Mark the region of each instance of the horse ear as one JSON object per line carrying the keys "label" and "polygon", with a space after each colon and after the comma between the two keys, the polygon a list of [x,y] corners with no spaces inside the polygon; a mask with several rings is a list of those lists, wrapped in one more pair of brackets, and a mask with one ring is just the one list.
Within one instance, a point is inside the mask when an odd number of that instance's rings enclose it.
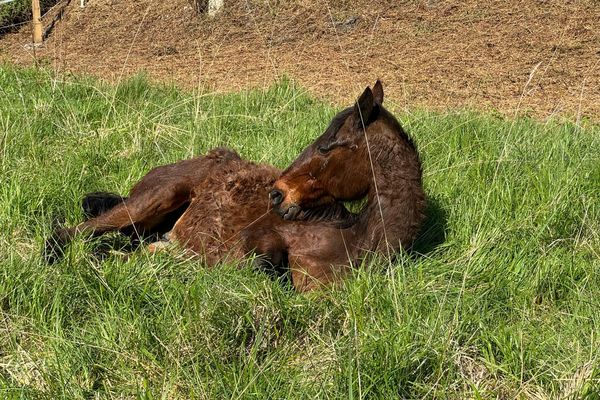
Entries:
{"label": "horse ear", "polygon": [[373,93],[370,87],[367,87],[357,101],[354,107],[354,112],[355,118],[359,127],[366,125],[368,120],[369,120],[374,107],[374,100]]}
{"label": "horse ear", "polygon": [[379,105],[382,105],[384,98],[384,93],[382,84],[380,80],[378,79],[375,84],[373,90],[374,102]]}

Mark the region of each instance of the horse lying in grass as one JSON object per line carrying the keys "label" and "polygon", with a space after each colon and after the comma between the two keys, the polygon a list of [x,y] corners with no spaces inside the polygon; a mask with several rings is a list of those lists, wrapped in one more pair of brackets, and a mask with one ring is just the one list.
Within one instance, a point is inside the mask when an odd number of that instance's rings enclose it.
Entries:
{"label": "horse lying in grass", "polygon": [[[233,150],[217,148],[202,156],[155,168],[147,174],[132,188],[128,198],[114,194],[99,192],[86,195],[82,202],[83,213],[88,219],[74,227],[56,229],[46,243],[44,253],[47,263],[54,263],[62,257],[65,248],[77,233],[92,236],[97,236],[110,232],[118,231],[130,237],[136,247],[139,242],[158,239],[166,234],[194,254],[202,257],[208,266],[213,266],[227,259],[240,260],[254,252],[259,256],[255,259],[261,268],[279,275],[284,273],[287,263],[283,245],[272,231],[280,225],[302,223],[314,224],[324,221],[331,223],[348,219],[350,214],[341,203],[311,209],[299,214],[296,221],[287,221],[272,212],[268,194],[281,171],[269,165],[257,164],[242,159]],[[165,242],[156,242],[149,245],[151,249],[163,247]]]}
{"label": "horse lying in grass", "polygon": [[[48,261],[56,261],[74,235],[81,232],[96,235],[111,231],[133,229],[139,233],[170,230],[169,239],[202,258],[209,267],[229,258],[241,259],[253,251],[263,263],[281,271],[290,271],[293,286],[299,291],[307,291],[340,278],[350,267],[372,252],[388,254],[410,246],[419,232],[425,205],[420,160],[415,147],[396,119],[382,106],[384,95],[382,85],[378,80],[373,89],[367,87],[354,106],[346,109],[335,116],[326,131],[311,145],[282,173],[274,167],[245,161],[231,150],[216,149],[204,156],[153,169],[132,188],[130,196],[107,211],[71,228],[56,230],[46,243],[45,253]],[[358,214],[351,213],[339,202],[356,200],[367,197],[367,204]]]}

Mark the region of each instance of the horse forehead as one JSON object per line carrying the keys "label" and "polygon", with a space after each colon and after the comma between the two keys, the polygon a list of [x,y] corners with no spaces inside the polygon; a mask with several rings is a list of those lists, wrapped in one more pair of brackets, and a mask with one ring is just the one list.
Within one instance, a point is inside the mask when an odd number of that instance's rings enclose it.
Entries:
{"label": "horse forehead", "polygon": [[292,163],[292,164],[285,169],[281,175],[285,175],[291,172],[301,168],[305,167],[306,165],[312,158],[311,154],[312,152],[311,150],[312,146],[310,146],[304,150]]}
{"label": "horse forehead", "polygon": [[297,164],[295,168],[300,174],[305,174],[309,173],[317,168],[321,166],[321,160],[312,152],[307,154],[301,159],[299,159]]}
{"label": "horse forehead", "polygon": [[315,165],[314,163],[318,161],[314,155],[314,149],[319,146],[324,145],[335,139],[338,133],[345,124],[351,114],[353,109],[350,107],[340,112],[334,117],[325,131],[295,159],[289,167],[284,170],[281,176],[284,176],[299,169],[310,167]]}

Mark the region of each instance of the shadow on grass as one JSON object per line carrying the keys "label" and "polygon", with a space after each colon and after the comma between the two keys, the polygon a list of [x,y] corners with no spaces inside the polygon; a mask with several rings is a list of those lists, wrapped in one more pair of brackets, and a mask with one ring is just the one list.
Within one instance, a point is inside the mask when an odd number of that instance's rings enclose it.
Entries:
{"label": "shadow on grass", "polygon": [[427,197],[427,206],[425,212],[426,216],[420,233],[412,247],[411,253],[417,255],[426,255],[434,250],[446,240],[447,226],[447,214],[438,199],[431,197]]}
{"label": "shadow on grass", "polygon": [[90,239],[91,243],[91,249],[90,258],[94,259],[99,262],[106,260],[109,257],[114,254],[119,254],[124,258],[132,254],[142,246],[150,243],[155,240],[143,238],[138,238],[127,235],[120,232],[114,232],[102,236]]}

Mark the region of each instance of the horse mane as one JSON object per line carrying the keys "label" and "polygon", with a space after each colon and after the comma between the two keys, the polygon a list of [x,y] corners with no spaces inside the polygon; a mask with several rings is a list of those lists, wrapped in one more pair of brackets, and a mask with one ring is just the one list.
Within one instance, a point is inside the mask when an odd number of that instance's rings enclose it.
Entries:
{"label": "horse mane", "polygon": [[327,223],[340,228],[351,226],[356,220],[357,214],[348,211],[342,203],[337,202],[332,204],[313,208],[302,211],[299,217],[299,220],[318,223]]}
{"label": "horse mane", "polygon": [[407,143],[410,147],[416,151],[417,149],[416,145],[413,140],[406,132],[397,119],[393,114],[389,112],[386,108],[381,105],[377,105],[379,111],[379,115],[382,120],[392,129],[400,135],[401,139]]}

